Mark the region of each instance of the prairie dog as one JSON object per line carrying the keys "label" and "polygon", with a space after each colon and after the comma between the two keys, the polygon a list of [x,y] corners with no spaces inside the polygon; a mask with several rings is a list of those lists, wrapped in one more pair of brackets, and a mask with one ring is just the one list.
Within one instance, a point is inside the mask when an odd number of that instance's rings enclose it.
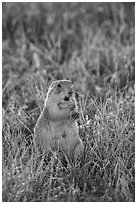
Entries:
{"label": "prairie dog", "polygon": [[75,160],[83,151],[84,147],[78,133],[78,126],[76,120],[77,115],[78,117],[78,111],[75,99],[73,87],[71,81],[67,80],[59,80],[54,82],[53,82],[49,88],[45,102],[44,108],[41,114],[38,119],[34,129],[34,133],[35,143],[46,152],[50,150],[55,151],[60,149],[61,150],[69,157],[67,158],[73,159]]}

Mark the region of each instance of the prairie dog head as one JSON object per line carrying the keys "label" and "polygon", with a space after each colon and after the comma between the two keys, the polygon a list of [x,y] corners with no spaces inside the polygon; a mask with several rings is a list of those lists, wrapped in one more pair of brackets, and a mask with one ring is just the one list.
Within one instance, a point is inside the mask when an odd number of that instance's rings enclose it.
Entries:
{"label": "prairie dog head", "polygon": [[74,89],[72,84],[71,81],[67,80],[59,80],[54,82],[53,82],[49,88],[48,93],[47,93],[46,104],[45,105],[48,110],[49,114],[51,119],[58,120],[64,120],[64,119],[69,117],[72,110],[76,109],[76,105],[74,93]]}

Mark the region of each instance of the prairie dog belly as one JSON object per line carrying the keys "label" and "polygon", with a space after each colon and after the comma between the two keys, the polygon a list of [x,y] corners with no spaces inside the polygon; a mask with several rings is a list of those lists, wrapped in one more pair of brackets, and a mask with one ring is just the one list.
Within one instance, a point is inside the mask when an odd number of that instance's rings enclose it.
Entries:
{"label": "prairie dog belly", "polygon": [[[77,124],[74,120],[73,123],[66,123],[63,125],[56,127],[54,127],[55,133],[55,141],[57,148],[58,148],[64,151],[66,155],[72,158],[75,154],[76,157],[82,153],[84,148],[81,140],[78,134],[78,129]],[[78,152],[77,150],[78,148]]]}

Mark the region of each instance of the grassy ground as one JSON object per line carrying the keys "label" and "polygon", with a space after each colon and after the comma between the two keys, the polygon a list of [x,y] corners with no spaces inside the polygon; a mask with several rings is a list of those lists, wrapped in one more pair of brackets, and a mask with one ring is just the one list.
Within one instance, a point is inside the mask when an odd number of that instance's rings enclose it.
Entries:
{"label": "grassy ground", "polygon": [[[134,167],[135,153],[135,114],[134,110],[135,106],[134,102],[135,64],[135,24],[135,10],[134,3],[76,3],[3,3],[2,25],[3,73],[3,154],[3,201],[119,201],[134,201],[135,193],[135,171]],[[43,105],[48,86],[55,80],[66,78],[71,79],[80,95],[78,102],[80,111],[79,128],[80,136],[85,146],[85,150],[79,161],[74,165],[64,166],[55,161],[55,155],[51,155],[51,159],[45,162],[43,157],[38,157],[38,154],[34,150],[31,138],[33,137],[33,128],[40,111]]]}

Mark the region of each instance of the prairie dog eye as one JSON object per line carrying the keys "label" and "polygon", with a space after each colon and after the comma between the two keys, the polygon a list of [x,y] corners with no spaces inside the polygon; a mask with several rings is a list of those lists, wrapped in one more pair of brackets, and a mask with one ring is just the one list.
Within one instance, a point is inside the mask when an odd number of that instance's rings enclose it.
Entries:
{"label": "prairie dog eye", "polygon": [[59,82],[58,87],[61,88],[61,84]]}
{"label": "prairie dog eye", "polygon": [[56,93],[60,93],[61,91],[61,89],[62,85],[60,83],[58,84],[57,85]]}

